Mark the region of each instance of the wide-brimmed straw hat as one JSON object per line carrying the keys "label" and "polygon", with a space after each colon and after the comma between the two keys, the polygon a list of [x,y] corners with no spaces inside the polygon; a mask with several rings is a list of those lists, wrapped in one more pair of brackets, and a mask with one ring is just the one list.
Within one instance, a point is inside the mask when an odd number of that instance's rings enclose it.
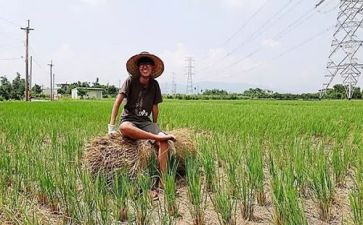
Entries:
{"label": "wide-brimmed straw hat", "polygon": [[131,76],[138,76],[140,75],[139,70],[139,66],[138,66],[140,59],[146,59],[144,58],[150,59],[153,63],[153,70],[151,76],[154,78],[158,77],[163,73],[164,69],[164,64],[162,60],[158,57],[145,51],[133,56],[127,61],[126,66],[127,70]]}

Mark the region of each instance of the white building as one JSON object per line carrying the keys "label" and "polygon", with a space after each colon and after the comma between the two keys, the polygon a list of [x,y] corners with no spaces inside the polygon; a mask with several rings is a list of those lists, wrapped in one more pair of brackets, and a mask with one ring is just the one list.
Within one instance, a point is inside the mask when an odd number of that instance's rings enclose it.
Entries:
{"label": "white building", "polygon": [[78,87],[73,89],[72,89],[71,93],[72,99],[79,99],[82,97],[79,94],[79,90],[85,91],[85,96],[84,94],[83,98],[88,98],[88,99],[92,98],[97,99],[102,99],[103,95],[102,94],[102,88],[92,88]]}
{"label": "white building", "polygon": [[[51,89],[49,88],[45,88],[43,89],[42,90],[42,94],[49,97],[51,92]],[[61,95],[57,93],[58,89],[53,89],[53,93],[54,99],[58,99],[62,96]]]}

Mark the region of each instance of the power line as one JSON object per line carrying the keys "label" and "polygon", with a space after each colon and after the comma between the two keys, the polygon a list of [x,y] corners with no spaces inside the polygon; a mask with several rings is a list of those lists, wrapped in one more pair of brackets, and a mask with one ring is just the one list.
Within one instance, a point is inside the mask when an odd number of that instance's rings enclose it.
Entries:
{"label": "power line", "polygon": [[24,57],[18,57],[14,58],[4,58],[0,59],[2,61],[6,61],[19,60],[23,58]]}
{"label": "power line", "polygon": [[293,30],[297,28],[299,26],[306,22],[310,19],[314,17],[311,16],[317,11],[313,11],[315,10],[315,8],[311,8],[306,11],[299,17],[291,23],[289,24],[284,28],[277,33],[274,37],[274,39],[281,39],[281,38],[284,34],[288,34],[289,33]]}
{"label": "power line", "polygon": [[319,37],[328,32],[334,28],[334,26],[332,26],[328,28],[323,30],[316,34],[310,37],[298,44],[292,47],[275,57],[276,58],[271,59],[271,61],[275,60],[282,57],[291,52],[297,49],[298,49],[314,40]]}
{"label": "power line", "polygon": [[[293,2],[290,0],[290,1],[285,4],[285,5],[272,15],[272,17],[270,18],[249,36],[250,37],[241,42],[241,44],[235,48],[230,51],[229,52],[227,55],[231,55],[234,52],[246,45],[246,43],[250,42],[254,40],[263,33],[262,30],[273,22],[277,22],[280,19],[285,15],[287,14],[286,12],[290,12],[289,11],[285,11],[285,12],[285,14],[282,14],[287,7]],[[278,17],[278,18],[276,21],[275,18]],[[301,1],[303,0],[299,0]],[[271,26],[270,27],[271,29]]]}
{"label": "power line", "polygon": [[[333,26],[330,27],[325,29],[313,35],[301,42],[295,45],[283,52],[268,60],[268,62],[271,62],[276,60],[302,47],[316,39],[324,34],[329,32],[330,31],[335,27]],[[239,61],[224,68],[230,68],[247,59],[251,57],[246,57]],[[259,65],[244,71],[250,71],[260,66],[262,64],[257,64]],[[266,64],[268,63],[263,63]],[[229,77],[231,76],[226,76]]]}
{"label": "power line", "polygon": [[[217,64],[217,62],[219,62],[223,61],[233,53],[241,48],[247,44],[247,43],[252,41],[262,34],[261,30],[262,30],[268,25],[272,22],[274,22],[275,23],[289,12],[289,10],[285,11],[285,13],[284,14],[284,10],[293,2],[290,0],[275,12],[271,17],[267,19],[265,23],[264,23],[247,38],[243,41],[236,47],[229,51],[222,57],[220,58],[215,62],[201,69],[200,71],[203,71],[209,69],[213,66]],[[298,3],[293,5],[290,9],[290,10],[295,7],[303,1],[301,0]],[[278,17],[276,20],[274,18]]]}
{"label": "power line", "polygon": [[[284,31],[287,30],[289,31],[284,33],[280,32],[279,31],[280,37],[280,39],[292,31],[287,29],[287,28],[291,28],[293,24],[294,25],[298,23],[296,22],[300,22],[300,24],[297,25],[301,25],[302,24],[301,22],[306,22],[304,21],[311,18],[311,17],[309,13],[310,12],[315,9],[313,8],[314,9],[310,9],[305,12],[299,17],[287,26],[288,27],[284,29]],[[229,65],[222,68],[222,70],[222,71],[227,68],[237,65],[246,60],[250,58],[262,50],[264,50],[261,48],[259,48],[254,50],[248,54],[242,57],[242,58],[235,61]],[[280,15],[280,17],[278,19],[287,14],[284,14],[279,14],[282,12],[281,9],[276,13],[273,15]],[[303,1],[299,1],[290,8],[293,8],[300,4]],[[217,71],[220,71],[221,69],[217,69]],[[294,28],[295,29],[297,26],[294,27]],[[220,62],[224,60],[219,61]],[[210,69],[210,68],[211,67],[207,68]]]}
{"label": "power line", "polygon": [[0,15],[0,20],[4,21],[8,23],[16,26],[17,27],[21,26],[21,25],[13,21],[8,19],[1,16]]}
{"label": "power line", "polygon": [[230,37],[225,40],[222,45],[223,45],[229,42],[230,41],[239,33],[256,17],[265,7],[268,4],[265,4],[269,1],[267,0],[265,0],[265,1],[251,16],[241,25],[237,31],[233,33]]}
{"label": "power line", "polygon": [[[226,45],[228,43],[238,34],[256,17],[267,5],[268,0],[265,0],[262,5],[258,8],[257,9],[241,26],[231,35],[224,41],[219,45],[220,47]],[[208,58],[203,58],[205,59],[200,60],[200,64],[203,64],[207,59]],[[204,70],[205,68],[201,69]]]}

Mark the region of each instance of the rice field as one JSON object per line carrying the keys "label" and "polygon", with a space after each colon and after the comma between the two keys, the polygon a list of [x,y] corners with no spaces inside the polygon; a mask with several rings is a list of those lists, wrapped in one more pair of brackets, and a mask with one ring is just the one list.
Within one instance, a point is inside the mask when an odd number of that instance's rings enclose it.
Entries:
{"label": "rice field", "polygon": [[159,122],[162,129],[188,128],[194,130],[199,152],[198,157],[188,157],[186,161],[186,178],[176,179],[176,171],[172,166],[163,178],[164,188],[159,200],[153,201],[148,192],[152,184],[151,172],[147,171],[131,181],[124,173],[116,174],[113,184],[108,184],[103,176],[94,177],[81,165],[85,144],[97,136],[105,135],[113,101],[71,101],[49,102],[0,102],[0,224],[193,224],[197,225],[210,224],[232,225],[237,224],[274,224],[278,225],[329,224],[363,224],[363,102],[359,101],[248,101],[166,101],[160,105]]}

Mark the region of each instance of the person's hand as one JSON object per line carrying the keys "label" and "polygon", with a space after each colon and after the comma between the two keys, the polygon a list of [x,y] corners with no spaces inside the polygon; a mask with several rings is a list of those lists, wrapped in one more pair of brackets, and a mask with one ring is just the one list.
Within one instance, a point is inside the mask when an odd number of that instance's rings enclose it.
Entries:
{"label": "person's hand", "polygon": [[117,132],[115,126],[116,125],[108,124],[108,134],[112,134]]}

